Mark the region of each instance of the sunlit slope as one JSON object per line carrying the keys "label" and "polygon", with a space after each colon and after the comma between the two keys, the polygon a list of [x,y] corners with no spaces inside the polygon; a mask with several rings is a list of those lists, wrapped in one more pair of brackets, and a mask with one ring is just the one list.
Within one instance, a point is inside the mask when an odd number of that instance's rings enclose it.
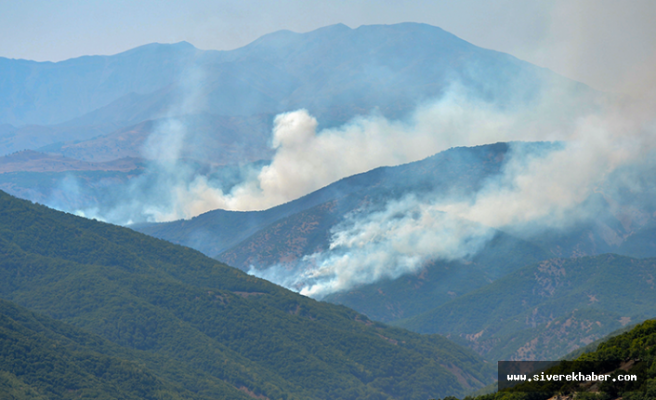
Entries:
{"label": "sunlit slope", "polygon": [[514,359],[552,359],[563,356],[578,347],[584,346],[626,324],[656,316],[653,306],[656,302],[656,287],[654,281],[656,269],[656,260],[652,258],[643,260],[613,255],[602,255],[570,259],[553,259],[523,268],[486,286],[422,314],[400,321],[395,324],[420,332],[441,333],[468,345],[487,358],[495,360]]}
{"label": "sunlit slope", "polygon": [[[524,383],[503,391],[473,398],[479,400],[502,400],[506,399],[521,400],[546,400],[557,394],[559,399],[567,400],[578,399],[619,399],[648,400],[656,397],[655,349],[656,335],[656,321],[648,320],[625,333],[615,336],[600,343],[596,350],[582,355],[572,361],[564,361],[544,371],[545,375],[589,374],[593,371],[598,374],[608,374],[609,378],[602,383],[560,380],[556,381],[536,381]],[[618,375],[636,375],[636,381],[621,382]]]}
{"label": "sunlit slope", "polygon": [[[437,335],[423,336],[369,321],[366,317],[346,308],[308,299],[208,258],[195,251],[174,245],[122,228],[64,214],[4,194],[0,194],[0,295],[23,306],[80,327],[122,346],[153,356],[166,357],[189,366],[177,374],[177,382],[186,390],[210,390],[205,387],[225,383],[233,387],[271,398],[424,398],[435,395],[460,394],[488,383],[491,378],[490,369],[477,355]],[[166,364],[142,358],[146,367],[161,374]]]}

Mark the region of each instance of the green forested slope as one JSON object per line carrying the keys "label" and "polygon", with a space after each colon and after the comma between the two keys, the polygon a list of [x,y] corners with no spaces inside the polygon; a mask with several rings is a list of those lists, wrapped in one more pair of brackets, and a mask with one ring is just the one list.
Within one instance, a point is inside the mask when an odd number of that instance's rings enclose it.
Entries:
{"label": "green forested slope", "polygon": [[636,259],[614,255],[602,255],[569,259],[554,259],[525,267],[486,286],[422,314],[398,322],[398,325],[418,332],[446,334],[467,344],[491,360],[505,360],[556,359],[609,333],[628,323],[646,319],[655,315],[656,293],[656,259]]}
{"label": "green forested slope", "polygon": [[[159,378],[179,384],[182,389],[216,398],[234,398],[227,390],[235,389],[269,398],[423,398],[437,394],[460,394],[489,382],[492,376],[490,366],[473,353],[437,335],[423,336],[369,321],[366,317],[344,307],[314,301],[224,265],[197,252],[122,228],[61,213],[2,194],[0,200],[0,296],[36,311],[85,329],[131,351],[120,356],[142,363]],[[114,350],[107,350],[105,355],[114,356]]]}
{"label": "green forested slope", "polygon": [[[5,399],[198,399],[212,399],[204,394],[183,389],[180,384],[170,382],[145,367],[142,362],[129,361],[121,356],[139,359],[139,352],[123,348],[99,337],[67,324],[36,314],[5,300],[0,300],[0,398]],[[245,394],[224,383],[221,388],[215,388],[214,393],[236,399],[249,397]],[[102,353],[114,353],[113,357]],[[161,360],[168,363],[172,360]]]}

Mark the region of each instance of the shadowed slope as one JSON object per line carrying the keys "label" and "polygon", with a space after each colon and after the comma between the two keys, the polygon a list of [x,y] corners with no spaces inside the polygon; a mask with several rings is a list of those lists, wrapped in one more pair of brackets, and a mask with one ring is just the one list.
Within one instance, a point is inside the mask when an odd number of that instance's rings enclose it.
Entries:
{"label": "shadowed slope", "polygon": [[586,345],[631,322],[655,316],[653,305],[656,301],[656,286],[654,280],[656,259],[637,259],[613,255],[568,259],[553,259],[525,267],[488,285],[419,315],[394,323],[418,332],[444,334],[466,344],[487,358],[495,360],[504,359],[553,359],[564,355],[578,347]]}

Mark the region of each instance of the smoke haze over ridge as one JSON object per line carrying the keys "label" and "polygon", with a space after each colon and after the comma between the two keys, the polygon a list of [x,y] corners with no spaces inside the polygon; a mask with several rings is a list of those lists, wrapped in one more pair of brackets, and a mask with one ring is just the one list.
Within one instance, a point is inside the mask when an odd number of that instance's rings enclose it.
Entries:
{"label": "smoke haze over ridge", "polygon": [[[361,209],[333,228],[329,250],[306,256],[298,265],[277,265],[255,269],[251,272],[316,298],[355,286],[418,271],[426,261],[433,259],[463,259],[475,254],[497,229],[528,235],[550,228],[565,229],[577,221],[593,218],[596,210],[587,208],[586,200],[602,186],[615,171],[643,163],[653,155],[655,126],[654,121],[649,60],[644,66],[637,65],[630,69],[643,72],[622,83],[623,87],[635,89],[636,98],[604,97],[591,106],[561,88],[548,86],[536,102],[517,102],[502,106],[474,96],[455,79],[442,97],[423,103],[408,119],[390,120],[376,113],[357,117],[341,127],[318,130],[319,121],[303,109],[280,114],[275,119],[271,142],[275,155],[269,164],[261,167],[246,166],[240,182],[228,188],[200,173],[180,157],[180,145],[194,137],[173,113],[152,136],[154,142],[144,154],[151,162],[146,174],[154,183],[134,182],[125,200],[108,212],[80,210],[83,215],[124,223],[132,221],[134,216],[146,216],[149,221],[166,221],[191,217],[216,208],[231,210],[261,210],[295,199],[344,177],[385,165],[396,165],[421,159],[454,146],[468,146],[505,141],[562,141],[565,146],[540,157],[514,150],[505,161],[502,175],[489,180],[484,188],[471,197],[457,199],[439,192],[430,200],[410,196],[392,201],[374,210]],[[193,81],[186,103],[196,105]],[[156,152],[158,142],[168,144]]]}
{"label": "smoke haze over ridge", "polygon": [[[642,97],[636,100],[625,98],[604,103],[600,108],[583,112],[566,125],[555,131],[532,132],[524,137],[512,135],[519,121],[524,121],[524,115],[492,114],[486,115],[490,135],[504,141],[516,139],[556,139],[562,141],[563,147],[538,156],[520,150],[522,146],[514,146],[506,160],[501,175],[493,177],[473,196],[465,198],[452,198],[443,193],[436,193],[431,200],[419,200],[412,196],[388,203],[382,211],[361,210],[347,217],[344,222],[333,227],[328,251],[307,255],[298,263],[250,269],[252,274],[280,283],[303,294],[318,298],[382,279],[394,279],[404,274],[418,272],[428,261],[436,259],[446,260],[465,259],[479,251],[498,228],[527,238],[549,229],[566,229],[579,222],[593,220],[599,210],[586,202],[592,195],[607,190],[618,192],[624,190],[643,195],[654,188],[640,183],[625,181],[612,175],[619,169],[633,171],[634,175],[650,176],[654,170],[650,162],[656,154],[656,120],[653,113],[653,103]],[[632,211],[644,214],[644,210],[653,210],[654,203],[641,203]],[[468,104],[467,111],[474,110],[481,110]]]}
{"label": "smoke haze over ridge", "polygon": [[193,135],[175,115],[164,121],[149,140],[144,155],[151,160],[146,179],[133,182],[125,201],[105,215],[94,215],[94,210],[82,210],[80,214],[93,217],[144,215],[157,222],[191,217],[212,209],[245,210],[265,209],[297,198],[344,177],[367,171],[382,165],[396,165],[418,160],[455,146],[471,146],[502,141],[562,141],[563,147],[539,156],[523,150],[523,146],[512,146],[501,175],[493,178],[471,198],[452,198],[446,193],[435,193],[432,198],[410,196],[348,215],[343,222],[333,227],[329,248],[324,252],[306,256],[298,264],[265,266],[251,269],[251,273],[316,298],[364,284],[416,272],[432,259],[457,260],[473,256],[500,229],[521,234],[532,234],[548,228],[564,228],[595,213],[581,206],[614,170],[644,160],[654,151],[654,122],[645,103],[603,99],[593,107],[586,104],[574,108],[575,98],[564,97],[562,90],[546,91],[539,102],[502,108],[470,95],[455,82],[443,97],[420,106],[407,121],[393,121],[376,114],[356,118],[344,126],[317,131],[318,121],[305,110],[282,113],[275,118],[272,140],[275,155],[269,164],[258,168],[248,167],[243,180],[225,192],[204,175],[198,173],[180,157],[182,144]]}
{"label": "smoke haze over ridge", "polygon": [[[177,115],[193,112],[199,105],[199,78],[195,78],[187,91],[183,104],[171,110],[171,116],[161,121],[145,143],[141,153],[149,162],[144,175],[131,183],[128,196],[108,210],[86,209],[76,210],[78,214],[120,224],[126,224],[144,217],[151,222],[162,222],[189,218],[214,209],[242,211],[266,209],[296,199],[342,178],[383,166],[392,166],[419,160],[455,146],[471,146],[502,141],[531,140],[561,140],[566,138],[565,130],[576,113],[569,102],[554,102],[553,98],[567,89],[561,88],[551,89],[543,100],[525,105],[517,103],[502,107],[473,95],[455,80],[441,98],[421,104],[408,119],[390,120],[377,113],[357,117],[341,127],[318,130],[318,121],[304,109],[280,114],[274,120],[271,145],[275,153],[270,163],[261,167],[245,166],[241,174],[242,180],[226,189],[222,183],[196,171],[182,156],[186,142],[198,140]],[[555,113],[560,119],[551,118]]]}
{"label": "smoke haze over ridge", "polygon": [[[566,146],[543,157],[514,153],[506,160],[503,174],[489,181],[485,187],[470,198],[452,199],[447,196],[420,205],[411,197],[388,204],[385,211],[362,216],[350,216],[346,222],[333,228],[329,251],[304,257],[300,265],[275,265],[263,270],[253,268],[251,272],[317,298],[360,285],[419,271],[427,260],[464,258],[480,249],[482,243],[491,237],[491,229],[495,228],[530,236],[549,228],[564,229],[581,220],[594,219],[596,210],[586,204],[586,200],[606,186],[631,193],[639,197],[653,189],[640,180],[609,179],[617,170],[630,170],[634,176],[653,176],[653,165],[649,164],[656,154],[656,100],[654,96],[656,48],[647,46],[639,58],[629,58],[630,64],[622,64],[622,57],[611,60],[609,70],[597,69],[595,78],[608,80],[608,74],[614,70],[617,78],[613,88],[626,96],[611,99],[593,111],[587,108],[563,126],[538,132],[527,130],[524,137],[515,137],[508,131],[509,119],[543,121],[557,119],[563,115],[545,113],[545,109],[521,110],[516,114],[502,118],[506,122],[497,125],[496,140],[562,140]],[[624,4],[614,3],[609,8],[589,1],[569,4],[560,3],[554,10],[553,24],[565,21],[570,28],[579,31],[565,38],[552,35],[551,40],[560,41],[562,51],[570,53],[572,62],[584,65],[593,54],[607,51],[606,45],[609,32],[594,35],[607,27],[603,22],[611,20],[610,14],[624,15],[632,9],[624,9]],[[627,45],[626,40],[638,40],[654,27],[647,12],[631,29],[627,30],[612,42],[614,47]],[[641,203],[643,210],[633,209],[637,213],[654,210],[653,199],[651,204]],[[426,209],[441,219],[439,224],[425,217]],[[441,242],[438,238],[448,232],[457,232]],[[542,104],[558,100],[548,95]],[[601,18],[592,18],[587,11],[591,9]],[[426,249],[424,239],[435,244]]]}
{"label": "smoke haze over ridge", "polygon": [[[493,177],[472,197],[452,198],[446,193],[435,193],[432,199],[419,200],[412,195],[388,203],[383,210],[362,210],[347,216],[344,222],[333,227],[328,251],[307,255],[298,263],[250,269],[252,274],[274,281],[313,297],[321,298],[326,295],[383,279],[394,279],[404,274],[418,272],[428,261],[465,259],[476,254],[499,228],[528,238],[548,229],[565,229],[579,222],[594,219],[597,210],[585,202],[602,187],[627,187],[627,182],[607,180],[618,168],[628,168],[650,174],[642,165],[655,155],[656,126],[649,116],[628,120],[623,117],[625,110],[612,109],[592,115],[583,115],[576,121],[562,147],[540,156],[519,150],[522,146],[512,145],[501,174]],[[649,189],[634,186],[631,190],[638,192]]]}

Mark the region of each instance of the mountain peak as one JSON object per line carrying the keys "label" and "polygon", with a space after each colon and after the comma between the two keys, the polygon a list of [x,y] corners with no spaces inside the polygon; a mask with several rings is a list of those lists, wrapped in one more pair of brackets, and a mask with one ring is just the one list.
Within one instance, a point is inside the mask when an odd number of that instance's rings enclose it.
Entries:
{"label": "mountain peak", "polygon": [[197,51],[198,49],[190,43],[186,41],[180,41],[182,42],[170,43],[160,43],[156,42],[143,45],[134,48],[117,54],[117,56],[122,56],[133,55],[137,53],[146,52],[178,52]]}
{"label": "mountain peak", "polygon": [[350,31],[354,29],[352,29],[346,25],[342,23],[337,23],[339,24],[335,24],[322,27],[309,32],[309,33],[320,32],[331,33],[347,31]]}
{"label": "mountain peak", "polygon": [[177,49],[192,49],[197,50],[197,48],[192,44],[186,41],[180,41],[180,42],[169,44],[164,44],[170,46]]}

